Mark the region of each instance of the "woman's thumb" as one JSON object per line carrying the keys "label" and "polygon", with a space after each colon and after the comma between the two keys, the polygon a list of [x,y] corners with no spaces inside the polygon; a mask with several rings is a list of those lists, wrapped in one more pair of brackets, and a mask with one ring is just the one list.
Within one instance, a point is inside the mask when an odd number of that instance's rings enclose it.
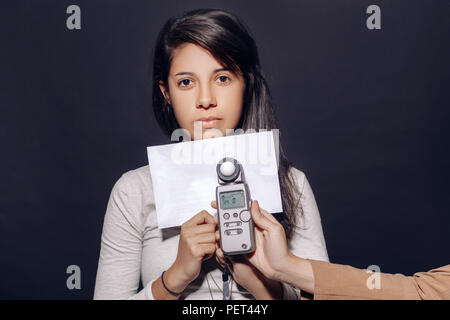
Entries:
{"label": "woman's thumb", "polygon": [[251,211],[253,220],[258,227],[264,230],[270,230],[271,224],[269,220],[263,216],[263,215],[260,210],[259,204],[256,199],[252,201]]}

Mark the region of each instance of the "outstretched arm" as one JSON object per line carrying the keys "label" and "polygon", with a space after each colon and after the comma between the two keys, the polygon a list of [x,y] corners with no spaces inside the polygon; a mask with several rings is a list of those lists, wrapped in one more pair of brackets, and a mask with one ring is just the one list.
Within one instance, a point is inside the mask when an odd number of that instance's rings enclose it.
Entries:
{"label": "outstretched arm", "polygon": [[379,276],[379,287],[369,285],[373,274],[363,270],[349,266],[299,258],[289,252],[283,228],[272,215],[260,208],[256,200],[252,204],[252,217],[257,227],[255,237],[256,249],[249,261],[268,278],[280,281],[286,282],[314,295],[314,299],[450,299],[450,265],[426,272],[417,273],[410,277],[399,274],[392,274],[380,273],[374,276]]}

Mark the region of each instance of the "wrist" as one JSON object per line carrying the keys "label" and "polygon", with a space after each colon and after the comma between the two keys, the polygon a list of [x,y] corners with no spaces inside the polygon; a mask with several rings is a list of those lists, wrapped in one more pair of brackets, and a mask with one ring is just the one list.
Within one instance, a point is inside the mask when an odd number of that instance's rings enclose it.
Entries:
{"label": "wrist", "polygon": [[269,295],[266,299],[279,300],[283,298],[283,289],[282,284],[280,281],[268,279],[266,278],[264,281],[265,286],[267,290],[268,295]]}
{"label": "wrist", "polygon": [[313,270],[310,262],[306,259],[301,258],[294,255],[295,254],[290,254],[288,258],[283,263],[276,275],[276,278],[278,281],[286,283],[296,287],[301,290],[314,294],[315,281],[314,276]]}
{"label": "wrist", "polygon": [[191,280],[187,278],[181,270],[174,264],[170,268],[165,271],[164,276],[164,281],[166,286],[172,291],[177,292],[181,292],[188,286],[191,281]]}
{"label": "wrist", "polygon": [[248,277],[245,278],[245,282],[241,284],[237,282],[243,287],[257,300],[274,300],[281,299],[283,295],[283,289],[279,281],[268,278],[261,273],[255,270],[255,276],[250,278]]}
{"label": "wrist", "polygon": [[284,282],[286,279],[290,274],[292,270],[292,268],[297,262],[298,264],[298,259],[302,259],[295,256],[291,253],[289,252],[284,259],[281,259],[279,264],[277,265],[279,266],[274,269],[274,274],[272,278],[274,280]]}

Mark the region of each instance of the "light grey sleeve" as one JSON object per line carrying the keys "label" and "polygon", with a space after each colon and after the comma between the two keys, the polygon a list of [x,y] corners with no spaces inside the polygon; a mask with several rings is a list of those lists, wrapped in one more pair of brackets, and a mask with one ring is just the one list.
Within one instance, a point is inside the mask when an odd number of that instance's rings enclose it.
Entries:
{"label": "light grey sleeve", "polygon": [[141,291],[137,292],[139,286],[141,270],[142,234],[142,218],[139,211],[140,199],[140,195],[131,193],[127,180],[127,172],[118,180],[114,186],[109,199],[105,216],[101,240],[101,247],[95,286],[94,299],[153,299],[151,287],[153,281],[150,281]]}
{"label": "light grey sleeve", "polygon": [[329,262],[329,260],[322,228],[321,219],[312,189],[306,177],[303,172],[296,170],[297,174],[296,175],[301,196],[300,200],[301,206],[297,211],[297,222],[294,228],[292,238],[289,244],[289,248],[294,255],[304,258]]}
{"label": "light grey sleeve", "polygon": [[[294,228],[292,237],[289,243],[289,248],[291,252],[297,256],[304,258],[329,262],[329,260],[324,237],[322,228],[320,215],[312,189],[304,173],[296,169],[292,169],[301,195],[300,201],[301,207],[297,211],[297,222]],[[284,299],[300,299],[300,290],[289,285],[283,283],[284,291]]]}

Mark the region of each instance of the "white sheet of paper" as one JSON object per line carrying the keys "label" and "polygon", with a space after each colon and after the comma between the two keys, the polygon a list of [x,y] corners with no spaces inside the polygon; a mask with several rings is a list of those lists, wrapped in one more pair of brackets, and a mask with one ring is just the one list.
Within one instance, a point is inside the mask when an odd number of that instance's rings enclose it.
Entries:
{"label": "white sheet of paper", "polygon": [[215,194],[218,183],[216,168],[217,163],[225,157],[233,157],[241,163],[252,200],[258,200],[261,207],[271,213],[282,212],[282,205],[278,175],[278,136],[274,137],[273,131],[264,131],[260,132],[240,134],[222,137],[184,142],[179,142],[147,148],[150,172],[152,180],[158,224],[158,228],[165,228],[179,226],[204,209],[213,215],[217,212],[209,205],[215,198]]}

